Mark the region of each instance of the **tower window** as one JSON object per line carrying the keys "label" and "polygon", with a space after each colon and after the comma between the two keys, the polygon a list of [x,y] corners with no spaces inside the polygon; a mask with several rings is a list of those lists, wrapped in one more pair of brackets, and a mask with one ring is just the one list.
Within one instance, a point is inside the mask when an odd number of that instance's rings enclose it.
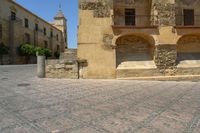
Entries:
{"label": "tower window", "polygon": [[125,25],[135,25],[135,9],[125,9]]}
{"label": "tower window", "polygon": [[3,35],[2,23],[1,25],[0,23],[0,39],[2,39]]}
{"label": "tower window", "polygon": [[43,33],[44,31],[44,35],[46,35],[46,28],[42,29],[44,30]]}
{"label": "tower window", "polygon": [[26,17],[24,20],[25,20],[25,27],[28,28],[29,28],[29,21]]}
{"label": "tower window", "polygon": [[12,11],[11,12],[11,20],[16,20],[16,13]]}
{"label": "tower window", "polygon": [[184,16],[184,25],[194,25],[194,10],[192,9],[185,9],[183,10]]}

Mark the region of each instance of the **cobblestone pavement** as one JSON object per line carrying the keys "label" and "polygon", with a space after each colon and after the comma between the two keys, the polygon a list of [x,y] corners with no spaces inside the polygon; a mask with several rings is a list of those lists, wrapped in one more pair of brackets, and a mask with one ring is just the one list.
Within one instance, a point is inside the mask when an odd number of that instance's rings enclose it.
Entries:
{"label": "cobblestone pavement", "polygon": [[70,80],[48,79],[39,79],[34,76],[36,70],[35,65],[29,65],[27,66],[0,66],[0,133],[83,133],[200,133],[200,83],[196,82],[171,82],[149,81],[136,81],[104,80]]}

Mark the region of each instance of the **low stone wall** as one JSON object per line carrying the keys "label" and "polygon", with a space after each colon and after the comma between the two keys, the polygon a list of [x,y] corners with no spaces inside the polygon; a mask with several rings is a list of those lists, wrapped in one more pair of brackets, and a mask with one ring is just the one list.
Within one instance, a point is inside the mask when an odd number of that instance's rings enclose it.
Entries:
{"label": "low stone wall", "polygon": [[63,60],[46,60],[46,77],[49,78],[59,78],[74,79],[78,79],[78,63],[74,60],[75,61]]}

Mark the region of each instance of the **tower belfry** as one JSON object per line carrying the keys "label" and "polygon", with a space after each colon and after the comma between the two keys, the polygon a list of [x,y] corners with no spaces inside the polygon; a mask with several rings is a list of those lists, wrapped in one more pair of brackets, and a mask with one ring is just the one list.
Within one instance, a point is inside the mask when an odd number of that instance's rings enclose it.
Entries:
{"label": "tower belfry", "polygon": [[59,9],[55,17],[54,18],[54,25],[63,32],[63,38],[64,38],[63,42],[65,43],[65,47],[69,46],[68,45],[67,40],[67,19],[65,17],[63,12],[62,11],[61,2],[59,5]]}

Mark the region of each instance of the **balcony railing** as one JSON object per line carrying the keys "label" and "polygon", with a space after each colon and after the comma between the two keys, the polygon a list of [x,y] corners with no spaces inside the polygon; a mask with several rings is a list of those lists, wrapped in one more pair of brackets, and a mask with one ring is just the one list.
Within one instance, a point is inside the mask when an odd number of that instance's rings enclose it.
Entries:
{"label": "balcony railing", "polygon": [[191,15],[190,19],[187,19],[183,16],[185,15],[176,15],[176,26],[180,27],[178,26],[183,27],[200,27],[200,15],[195,15],[193,19]]}
{"label": "balcony railing", "polygon": [[117,16],[113,16],[113,26],[117,26],[132,27],[153,27],[158,26],[154,23],[152,22],[154,21],[152,21],[154,17],[155,17],[157,16],[145,15],[127,15],[119,16],[115,15]]}

